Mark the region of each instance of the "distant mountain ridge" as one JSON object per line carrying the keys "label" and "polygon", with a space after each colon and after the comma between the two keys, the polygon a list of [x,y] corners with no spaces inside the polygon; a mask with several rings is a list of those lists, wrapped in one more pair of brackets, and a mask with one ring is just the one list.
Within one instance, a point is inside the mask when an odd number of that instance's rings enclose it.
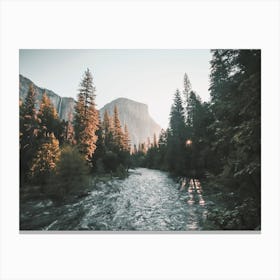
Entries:
{"label": "distant mountain ridge", "polygon": [[161,128],[152,118],[149,114],[147,105],[139,102],[137,102],[127,98],[117,98],[104,106],[100,110],[101,119],[103,116],[106,109],[111,117],[113,116],[114,106],[117,106],[119,113],[119,117],[122,127],[126,124],[129,132],[131,143],[137,145],[143,142],[147,142],[148,136],[152,142],[154,133],[156,134],[157,138],[161,130]]}
{"label": "distant mountain ridge", "polygon": [[[120,121],[123,128],[126,123],[130,137],[131,143],[133,146],[134,144],[138,146],[139,143],[147,142],[147,139],[149,136],[152,142],[153,138],[154,132],[158,138],[161,128],[152,118],[149,114],[147,105],[142,103],[131,100],[127,98],[117,98],[104,106],[99,110],[101,119],[103,119],[104,113],[106,109],[110,115],[113,116],[114,106],[118,107]],[[69,113],[74,114],[74,108],[75,102],[74,98],[68,97],[62,97],[56,93],[48,89],[42,88],[37,86],[29,79],[19,74],[19,95],[20,99],[24,100],[28,92],[30,84],[32,83],[37,94],[38,101],[37,104],[37,108],[39,108],[39,102],[41,101],[43,93],[46,92],[51,101],[54,105],[59,115],[60,119],[69,120]]]}
{"label": "distant mountain ridge", "polygon": [[[24,100],[28,92],[30,84],[33,84],[35,91],[37,94],[38,101],[41,101],[44,91],[47,94],[57,111],[60,118],[61,119],[68,120],[69,118],[69,113],[73,113],[74,109],[75,101],[73,98],[69,97],[62,97],[59,95],[48,89],[42,88],[33,83],[31,80],[21,75],[19,75],[19,95],[22,100]],[[38,109],[39,106],[39,102],[36,104]]]}

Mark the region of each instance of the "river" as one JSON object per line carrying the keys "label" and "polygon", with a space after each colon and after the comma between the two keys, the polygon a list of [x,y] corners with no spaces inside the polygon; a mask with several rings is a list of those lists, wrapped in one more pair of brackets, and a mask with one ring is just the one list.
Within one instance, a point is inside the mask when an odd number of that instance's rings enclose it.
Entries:
{"label": "river", "polygon": [[54,204],[51,200],[39,201],[29,201],[21,205],[21,230],[86,230],[119,231],[178,231],[203,230],[203,224],[207,216],[207,203],[202,196],[202,189],[198,181],[196,186],[186,184],[185,188],[180,190],[180,184],[176,182],[165,172],[143,168],[138,168],[131,171],[129,177],[123,180],[117,179],[113,179],[105,183],[98,183],[95,189],[91,191],[89,195],[79,199],[74,202],[63,204]]}

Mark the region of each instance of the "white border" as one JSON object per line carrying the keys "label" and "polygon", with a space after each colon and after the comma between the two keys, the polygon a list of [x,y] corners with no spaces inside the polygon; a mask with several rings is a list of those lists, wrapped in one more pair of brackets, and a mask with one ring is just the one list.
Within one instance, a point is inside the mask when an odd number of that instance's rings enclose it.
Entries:
{"label": "white border", "polygon": [[[1,162],[0,225],[1,232],[0,247],[0,279],[199,279],[279,279],[279,235],[279,111],[279,1],[251,1],[188,1],[170,2],[166,1],[136,2],[45,1],[1,1],[1,149],[0,158]],[[55,235],[31,234],[19,234],[18,225],[18,49],[24,48],[212,48],[262,48],[262,233],[258,235],[238,234],[155,235],[141,234],[130,235],[64,234]]]}

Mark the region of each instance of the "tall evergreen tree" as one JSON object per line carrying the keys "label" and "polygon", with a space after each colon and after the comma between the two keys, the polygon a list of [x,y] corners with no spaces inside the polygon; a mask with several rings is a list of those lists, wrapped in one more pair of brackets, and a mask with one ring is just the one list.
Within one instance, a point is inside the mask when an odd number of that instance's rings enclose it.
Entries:
{"label": "tall evergreen tree", "polygon": [[159,153],[156,165],[157,165],[158,168],[163,170],[167,170],[167,160],[166,156],[167,152],[167,138],[168,132],[163,129],[162,129],[159,135],[158,146],[158,153]]}
{"label": "tall evergreen tree", "polygon": [[104,172],[103,159],[105,155],[106,150],[105,143],[105,134],[104,127],[101,121],[100,117],[99,116],[99,121],[98,130],[96,131],[97,139],[96,145],[96,149],[93,155],[92,159],[92,163],[93,169],[100,173]]}
{"label": "tall evergreen tree", "polygon": [[199,178],[203,177],[205,173],[206,164],[208,160],[210,152],[209,145],[209,141],[210,137],[209,132],[207,129],[208,125],[210,125],[212,120],[210,112],[207,103],[202,103],[201,99],[195,92],[191,91],[189,96],[189,100],[187,126],[186,135],[187,133],[187,139],[191,139],[191,145],[187,145],[187,149],[189,153],[190,161],[189,167],[192,171],[194,177]]}
{"label": "tall evergreen tree", "polygon": [[57,162],[59,161],[60,155],[59,142],[55,137],[53,133],[50,133],[46,138],[44,142],[40,145],[38,150],[34,158],[33,157],[32,165],[30,170],[30,174],[33,179],[41,181],[39,182],[44,184],[47,179],[48,179],[50,174],[56,167]]}
{"label": "tall evergreen tree", "polygon": [[90,162],[94,152],[96,148],[96,143],[97,139],[96,132],[98,128],[99,121],[98,116],[98,112],[96,108],[95,101],[95,88],[93,84],[93,78],[91,72],[87,68],[81,82],[78,96],[78,100],[75,106],[75,110],[74,127],[76,140],[79,147],[79,151],[83,154],[86,160]]}
{"label": "tall evergreen tree", "polygon": [[147,149],[150,149],[151,147],[151,142],[150,137],[147,137]]}
{"label": "tall evergreen tree", "polygon": [[185,109],[185,116],[187,123],[188,121],[188,115],[190,99],[190,95],[192,88],[189,78],[186,72],[184,75],[184,81],[183,98],[184,96],[183,102]]}
{"label": "tall evergreen tree", "polygon": [[260,174],[261,164],[261,55],[260,50],[241,50],[236,58],[236,62],[240,71],[236,75],[237,84],[239,84],[238,89],[238,98],[236,107],[237,109],[239,104],[247,104],[242,106],[242,110],[238,109],[238,114],[239,118],[238,125],[238,129],[234,129],[233,142],[235,151],[234,176],[243,182],[242,187],[245,190],[245,186],[248,192],[259,200],[260,200],[261,182]]}
{"label": "tall evergreen tree", "polygon": [[170,119],[170,124],[169,126],[172,136],[179,137],[184,137],[185,135],[184,128],[185,130],[184,110],[182,103],[181,94],[180,96],[180,91],[177,89],[174,96],[173,104],[171,108]]}
{"label": "tall evergreen tree", "polygon": [[161,146],[167,145],[167,133],[168,135],[167,131],[166,131],[163,129],[161,129],[159,136],[158,145]]}
{"label": "tall evergreen tree", "polygon": [[114,115],[113,119],[114,129],[114,140],[115,146],[117,150],[123,150],[124,148],[124,133],[123,133],[121,125],[118,114],[118,109],[116,105],[114,108]]}
{"label": "tall evergreen tree", "polygon": [[134,155],[137,154],[138,150],[137,152],[137,147],[135,143],[133,146],[132,154]]}
{"label": "tall evergreen tree", "polygon": [[128,129],[126,124],[125,123],[124,132],[124,147],[127,152],[130,152],[131,148],[130,142]]}
{"label": "tall evergreen tree", "polygon": [[168,167],[170,171],[176,174],[182,175],[186,173],[185,166],[185,152],[186,130],[184,112],[180,91],[177,89],[175,93],[173,104],[171,108],[170,119],[168,138],[167,151],[167,161]]}
{"label": "tall evergreen tree", "polygon": [[114,144],[113,142],[114,130],[112,120],[109,115],[107,110],[105,110],[103,118],[103,122],[104,136],[104,143],[107,150],[112,150]]}
{"label": "tall evergreen tree", "polygon": [[222,184],[229,189],[233,189],[240,194],[240,198],[250,197],[254,202],[256,206],[254,216],[256,218],[252,226],[253,227],[260,223],[260,148],[260,141],[261,113],[260,109],[261,97],[261,57],[260,50],[213,50],[212,53],[210,81],[211,107],[215,120],[210,127],[215,136],[211,146],[217,157],[219,164],[219,170],[218,174]]}
{"label": "tall evergreen tree", "polygon": [[39,133],[41,137],[47,137],[48,133],[49,134],[53,132],[58,139],[59,133],[59,118],[57,112],[50,99],[45,92],[42,97],[39,110],[37,115],[39,120]]}
{"label": "tall evergreen tree", "polygon": [[153,147],[157,147],[158,145],[156,134],[154,132],[153,139]]}
{"label": "tall evergreen tree", "polygon": [[186,101],[188,98],[188,96],[192,88],[189,78],[186,72],[184,75],[184,87],[183,94],[185,95]]}
{"label": "tall evergreen tree", "polygon": [[38,134],[38,122],[36,110],[35,106],[36,100],[36,94],[34,89],[33,84],[30,84],[28,92],[24,102],[21,103],[20,108],[20,162],[21,186],[28,178],[27,174],[30,170],[31,162],[34,155],[37,149],[37,143],[36,139]]}
{"label": "tall evergreen tree", "polygon": [[68,115],[68,120],[66,124],[65,131],[65,138],[66,142],[72,145],[73,144],[75,144],[75,139],[73,123],[73,115],[70,111]]}

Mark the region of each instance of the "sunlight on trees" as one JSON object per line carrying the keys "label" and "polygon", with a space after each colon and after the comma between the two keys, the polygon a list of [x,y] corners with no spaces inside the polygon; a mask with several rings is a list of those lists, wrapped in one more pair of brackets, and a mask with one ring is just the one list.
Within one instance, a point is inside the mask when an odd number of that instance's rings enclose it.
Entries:
{"label": "sunlight on trees", "polygon": [[[91,72],[88,68],[82,77],[73,114],[69,115],[69,121],[60,120],[54,105],[48,95],[44,93],[39,105],[32,83],[25,99],[20,101],[20,170],[21,188],[34,184],[45,185],[44,192],[64,198],[67,194],[82,191],[88,186],[86,182],[90,175],[108,174],[124,178],[128,173],[129,168],[138,166],[167,171],[176,178],[184,178],[185,182],[190,179],[207,182],[205,189],[220,192],[226,197],[228,193],[235,193],[235,205],[225,211],[221,209],[213,210],[211,218],[216,227],[229,229],[234,228],[256,228],[260,226],[261,170],[261,55],[260,50],[212,50],[210,76],[210,87],[211,101],[203,102],[198,94],[193,90],[186,72],[183,78],[183,90],[176,89],[171,106],[169,126],[158,135],[147,135],[146,141],[132,145],[127,125],[122,128],[117,105],[111,117],[106,109],[102,120],[96,107],[95,98],[95,88]],[[246,218],[246,213],[250,214],[251,219]]]}

